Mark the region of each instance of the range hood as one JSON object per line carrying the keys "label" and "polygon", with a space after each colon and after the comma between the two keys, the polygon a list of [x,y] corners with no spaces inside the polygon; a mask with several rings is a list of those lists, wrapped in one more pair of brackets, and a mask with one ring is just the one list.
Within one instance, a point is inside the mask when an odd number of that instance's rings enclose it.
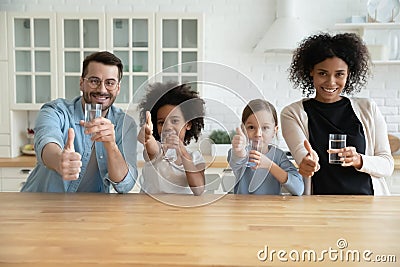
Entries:
{"label": "range hood", "polygon": [[254,51],[268,53],[268,52],[277,53],[292,53],[294,49],[298,46],[299,42],[319,29],[316,27],[312,26],[308,23],[295,16],[294,5],[295,0],[276,0],[277,9],[276,12],[276,19],[270,27],[259,43],[255,46]]}

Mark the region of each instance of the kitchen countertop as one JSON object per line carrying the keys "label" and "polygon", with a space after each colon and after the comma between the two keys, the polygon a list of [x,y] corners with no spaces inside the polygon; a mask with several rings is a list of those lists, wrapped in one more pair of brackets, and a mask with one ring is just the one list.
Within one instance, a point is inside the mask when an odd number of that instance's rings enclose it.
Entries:
{"label": "kitchen countertop", "polygon": [[394,169],[396,170],[400,170],[400,155],[393,155],[394,159]]}
{"label": "kitchen countertop", "polygon": [[[34,167],[36,164],[36,157],[34,156],[18,156],[20,157],[12,158],[0,158],[0,167]],[[213,158],[209,156],[207,157],[206,155],[205,159],[207,163],[207,168],[227,168],[229,167],[225,156],[218,156],[213,159]],[[394,159],[394,166],[395,170],[400,170],[400,155],[393,155]],[[139,161],[138,164],[138,168],[143,167],[143,161]]]}
{"label": "kitchen countertop", "polygon": [[0,158],[0,167],[33,167],[35,166],[37,161],[35,156],[31,156],[26,155],[17,157],[13,158]]}

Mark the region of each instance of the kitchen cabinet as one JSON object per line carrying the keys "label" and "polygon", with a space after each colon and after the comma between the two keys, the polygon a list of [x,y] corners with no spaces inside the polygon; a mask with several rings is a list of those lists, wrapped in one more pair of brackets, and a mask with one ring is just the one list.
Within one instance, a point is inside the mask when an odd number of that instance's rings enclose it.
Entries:
{"label": "kitchen cabinet", "polygon": [[85,56],[101,49],[105,49],[104,34],[100,29],[104,29],[104,16],[81,14],[78,18],[76,15],[54,14],[20,14],[8,13],[9,54],[11,54],[9,68],[10,74],[10,85],[12,89],[11,106],[12,110],[37,110],[45,103],[53,99],[60,97],[71,99],[79,94],[79,80],[82,62]]}
{"label": "kitchen cabinet", "polygon": [[[2,96],[0,99],[0,157],[5,156],[9,156],[11,151],[10,150],[11,139],[10,128],[10,116],[9,103],[8,98],[9,90],[2,90]],[[8,88],[8,64],[4,61],[0,61],[0,79],[3,83],[4,88]]]}
{"label": "kitchen cabinet", "polygon": [[4,168],[0,168],[1,172],[1,191],[4,192],[19,192],[33,168],[31,167],[2,167]]}
{"label": "kitchen cabinet", "polygon": [[[9,133],[10,125],[10,120],[9,97],[9,90],[2,90],[2,96],[0,99],[0,135]],[[7,62],[3,61],[0,61],[0,79],[2,83],[3,88],[8,88],[8,66]],[[0,145],[1,143],[3,141],[0,141]]]}
{"label": "kitchen cabinet", "polygon": [[11,101],[10,105],[12,109],[39,109],[42,104],[56,97],[56,75],[54,75],[56,60],[55,56],[56,52],[55,29],[55,16],[51,14],[40,14],[32,15],[13,13],[8,13],[8,30],[9,70],[9,85],[11,89]]}
{"label": "kitchen cabinet", "polygon": [[159,38],[156,44],[156,58],[157,70],[164,70],[160,77],[157,78],[161,81],[166,81],[171,80],[183,83],[190,83],[193,89],[198,90],[198,86],[196,82],[198,79],[198,66],[197,61],[201,61],[203,57],[203,16],[187,15],[173,15],[157,14],[156,34]]}
{"label": "kitchen cabinet", "polygon": [[29,14],[7,13],[8,31],[9,72],[11,93],[11,109],[16,110],[38,110],[42,104],[59,97],[70,99],[80,94],[79,83],[82,62],[86,56],[96,51],[105,50],[113,52],[123,61],[124,67],[123,79],[121,83],[121,92],[115,103],[122,108],[127,108],[132,99],[140,100],[145,90],[139,90],[141,85],[145,84],[147,80],[164,69],[169,68],[153,81],[175,80],[181,82],[195,81],[197,77],[197,66],[188,62],[202,60],[203,38],[203,16],[197,14],[189,15],[176,14],[160,15],[152,13],[142,14],[55,14]]}
{"label": "kitchen cabinet", "polygon": [[370,52],[378,45],[384,55],[387,59],[379,60],[373,60],[373,64],[400,64],[400,52],[399,48],[400,42],[400,23],[341,23],[335,24],[333,30],[341,32],[354,32],[359,34],[363,39],[369,47]]}
{"label": "kitchen cabinet", "polygon": [[155,42],[154,31],[154,14],[117,15],[113,15],[109,14],[107,17],[109,37],[107,40],[107,47],[122,60],[124,67],[120,93],[115,102],[118,106],[126,109],[133,98],[136,103],[143,97],[144,90],[140,90],[142,85],[154,74],[155,69],[154,46]]}
{"label": "kitchen cabinet", "polygon": [[[1,38],[0,43],[0,79],[2,82],[2,87],[6,89],[2,91],[2,96],[0,99],[0,156],[10,155],[10,117],[9,94],[9,86],[8,65],[7,58],[8,60],[7,45],[7,38]],[[6,12],[0,12],[0,32],[7,33],[7,25]]]}
{"label": "kitchen cabinet", "polygon": [[59,44],[57,48],[58,53],[56,58],[57,62],[58,84],[59,91],[56,93],[57,97],[72,99],[80,94],[79,79],[80,81],[82,62],[86,56],[94,52],[102,50],[106,50],[105,39],[105,20],[104,15],[85,14],[81,14],[78,16],[75,14],[57,14],[57,25],[56,29],[57,35],[57,43]]}
{"label": "kitchen cabinet", "polygon": [[[8,59],[7,48],[7,38],[1,38],[0,41],[0,61],[4,61]],[[0,11],[0,32],[5,33],[7,32],[7,19],[6,12],[2,11]]]}
{"label": "kitchen cabinet", "polygon": [[[0,22],[0,29],[7,33],[7,37],[0,41],[0,74],[8,90],[3,95],[0,111],[0,157],[13,157],[18,156],[20,146],[26,142],[20,132],[25,132],[27,121],[21,112],[39,110],[44,103],[60,97],[70,99],[80,94],[79,83],[82,62],[86,56],[96,51],[106,50],[115,53],[122,60],[124,67],[120,93],[115,104],[126,111],[130,103],[138,103],[142,98],[145,91],[141,89],[150,78],[150,82],[171,80],[192,81],[197,79],[197,64],[180,63],[203,59],[203,14],[177,14],[160,15],[153,13],[122,13],[56,13],[52,12],[36,13],[24,13],[0,12]],[[172,70],[162,72],[163,68],[170,66]],[[162,75],[155,76],[156,72]],[[11,136],[12,131],[17,133]]]}

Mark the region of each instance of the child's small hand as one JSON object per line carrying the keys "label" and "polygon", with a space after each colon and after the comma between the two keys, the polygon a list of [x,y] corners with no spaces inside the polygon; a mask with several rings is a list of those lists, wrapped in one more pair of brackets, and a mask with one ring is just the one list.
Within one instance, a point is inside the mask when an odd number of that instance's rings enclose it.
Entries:
{"label": "child's small hand", "polygon": [[145,134],[145,142],[146,142],[151,138],[153,138],[153,125],[151,119],[151,113],[148,111],[146,111],[146,122],[144,126]]}
{"label": "child's small hand", "polygon": [[170,134],[168,134],[163,143],[165,149],[174,149],[179,150],[180,144],[181,142],[183,146],[183,144],[180,140],[178,135],[174,132]]}
{"label": "child's small hand", "polygon": [[250,168],[255,169],[261,168],[265,169],[269,169],[271,167],[272,163],[272,162],[270,159],[260,152],[255,150],[251,150],[249,153],[249,162],[252,162],[256,164]]}
{"label": "child's small hand", "polygon": [[147,141],[151,138],[153,138],[153,125],[151,119],[151,115],[149,111],[146,111],[146,121],[144,125],[141,128],[137,138],[138,138],[138,141],[143,144],[147,143]]}
{"label": "child's small hand", "polygon": [[169,149],[174,149],[177,153],[177,160],[174,162],[180,165],[183,159],[189,160],[190,161],[192,160],[190,155],[187,151],[184,143],[175,132],[172,134],[168,134],[163,143],[163,148],[165,152]]}
{"label": "child's small hand", "polygon": [[185,145],[183,141],[178,138],[176,139],[179,139],[174,141],[179,143],[177,147],[178,157],[181,157],[179,158],[184,159],[192,161],[192,160],[191,156],[187,150]]}
{"label": "child's small hand", "polygon": [[236,130],[236,134],[233,136],[232,141],[232,150],[234,154],[238,157],[242,157],[242,158],[247,156],[246,153],[246,144],[247,144],[245,135],[240,127],[237,127]]}

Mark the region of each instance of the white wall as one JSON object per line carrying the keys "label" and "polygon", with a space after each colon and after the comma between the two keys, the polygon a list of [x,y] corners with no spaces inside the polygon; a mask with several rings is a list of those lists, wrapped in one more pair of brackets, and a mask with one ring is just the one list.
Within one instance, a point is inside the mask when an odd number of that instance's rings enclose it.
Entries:
{"label": "white wall", "polygon": [[[292,88],[287,79],[287,71],[290,61],[290,56],[270,56],[260,53],[254,53],[252,49],[273,21],[275,16],[275,0],[269,0],[33,0],[0,0],[0,10],[19,12],[45,11],[64,12],[200,12],[205,14],[205,60],[228,65],[249,77],[262,92],[266,98],[276,106],[279,111],[286,105],[302,97],[300,92]],[[368,84],[366,90],[362,91],[360,96],[370,97],[376,101],[385,117],[390,132],[400,136],[400,64],[397,65],[377,65],[373,70],[374,76]],[[366,15],[366,0],[296,0],[296,14],[300,17],[318,25],[323,29],[331,27],[338,22],[344,22],[346,18],[352,15]],[[239,123],[234,116],[225,117],[220,114],[224,124],[229,128],[233,128]],[[229,101],[230,97],[226,98],[211,90],[204,93],[206,97]],[[243,108],[241,103],[228,103],[234,112],[240,113]],[[399,16],[395,19],[399,22]],[[215,111],[209,109],[209,113]]]}

